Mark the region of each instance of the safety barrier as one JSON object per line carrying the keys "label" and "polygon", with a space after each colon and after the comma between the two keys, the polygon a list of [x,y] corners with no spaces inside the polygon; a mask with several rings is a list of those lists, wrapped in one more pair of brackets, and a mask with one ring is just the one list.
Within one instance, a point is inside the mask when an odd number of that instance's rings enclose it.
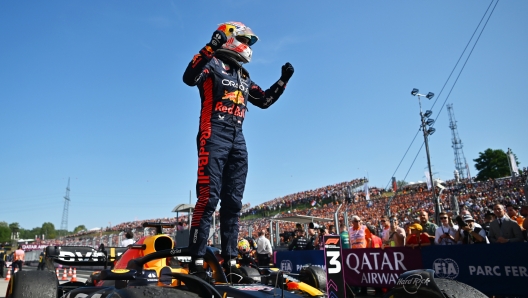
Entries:
{"label": "safety barrier", "polygon": [[[394,286],[398,276],[405,271],[417,269],[434,269],[436,277],[451,279],[467,284],[488,295],[498,295],[522,297],[528,297],[525,285],[528,280],[528,243],[508,243],[510,244],[431,246],[415,249],[400,247],[382,249],[343,249],[342,254],[342,267],[344,271],[345,281],[351,286],[388,287]],[[277,251],[275,255],[275,264],[282,270],[298,273],[302,267],[306,265],[319,266],[326,269],[323,251]]]}

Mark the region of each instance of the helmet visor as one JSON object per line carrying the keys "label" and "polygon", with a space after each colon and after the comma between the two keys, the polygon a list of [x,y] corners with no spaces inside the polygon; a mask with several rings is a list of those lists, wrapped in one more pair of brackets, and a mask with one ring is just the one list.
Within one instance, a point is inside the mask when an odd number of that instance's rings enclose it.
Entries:
{"label": "helmet visor", "polygon": [[249,27],[244,27],[243,29],[239,30],[238,29],[236,33],[235,31],[236,36],[241,36],[245,37],[249,39],[248,45],[251,46],[257,42],[258,40],[258,38],[254,33]]}

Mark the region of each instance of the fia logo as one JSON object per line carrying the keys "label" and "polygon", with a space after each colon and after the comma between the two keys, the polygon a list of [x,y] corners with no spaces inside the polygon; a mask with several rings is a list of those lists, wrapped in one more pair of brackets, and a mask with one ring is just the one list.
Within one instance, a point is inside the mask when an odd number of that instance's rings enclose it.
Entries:
{"label": "fia logo", "polygon": [[280,269],[283,271],[291,272],[293,267],[293,266],[290,260],[283,260],[280,265]]}
{"label": "fia logo", "polygon": [[441,278],[454,279],[458,276],[459,272],[459,267],[457,263],[452,259],[448,258],[444,259],[438,258],[440,259],[436,259],[433,263],[433,267],[437,276]]}

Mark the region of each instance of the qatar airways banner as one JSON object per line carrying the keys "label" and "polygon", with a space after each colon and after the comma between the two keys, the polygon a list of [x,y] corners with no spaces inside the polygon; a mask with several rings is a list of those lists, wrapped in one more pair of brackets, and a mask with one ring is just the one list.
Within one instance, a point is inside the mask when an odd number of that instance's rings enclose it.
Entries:
{"label": "qatar airways banner", "polygon": [[348,285],[353,286],[388,287],[393,287],[401,274],[407,271],[417,269],[422,269],[422,257],[420,250],[402,247],[391,247],[383,249],[376,248],[358,249],[343,249],[343,260],[345,280]]}
{"label": "qatar airways banner", "polygon": [[41,250],[47,247],[49,245],[38,244],[40,245],[32,244],[22,244],[22,249],[25,251],[37,250]]}

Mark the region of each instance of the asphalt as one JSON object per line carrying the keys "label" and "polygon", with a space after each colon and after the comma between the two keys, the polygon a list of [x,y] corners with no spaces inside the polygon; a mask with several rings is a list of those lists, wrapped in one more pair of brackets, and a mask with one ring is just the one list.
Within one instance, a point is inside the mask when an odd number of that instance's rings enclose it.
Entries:
{"label": "asphalt", "polygon": [[[81,282],[85,282],[87,278],[88,278],[92,271],[80,270],[76,270],[77,280]],[[5,298],[7,288],[9,281],[4,278],[0,278],[0,298]],[[32,270],[32,271],[36,270],[36,267],[30,266],[25,266],[24,265],[23,270]],[[7,275],[7,269],[4,268],[4,277],[8,276]],[[68,281],[59,281],[61,284],[66,282]],[[61,271],[61,275],[60,278],[62,278],[62,275],[63,271]],[[69,280],[72,277],[68,277]]]}

